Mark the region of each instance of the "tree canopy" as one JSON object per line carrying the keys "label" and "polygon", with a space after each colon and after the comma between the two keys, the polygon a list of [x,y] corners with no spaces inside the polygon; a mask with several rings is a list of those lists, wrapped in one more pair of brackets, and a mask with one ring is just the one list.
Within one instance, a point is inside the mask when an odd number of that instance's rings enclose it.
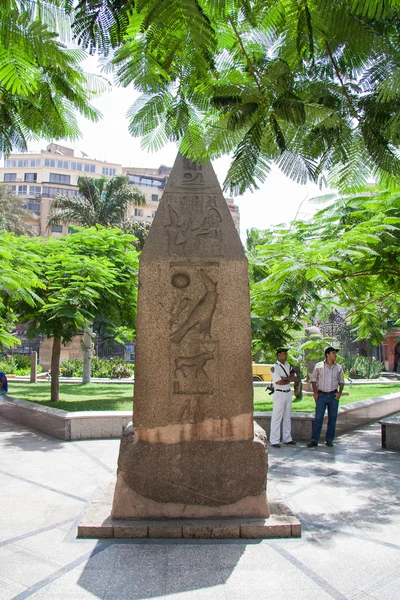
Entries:
{"label": "tree canopy", "polygon": [[94,121],[100,119],[100,113],[89,104],[93,96],[109,87],[105,79],[85,74],[80,65],[86,55],[81,49],[72,49],[61,43],[59,35],[69,31],[69,25],[62,10],[65,1],[53,0],[32,2],[31,0],[3,0],[0,4],[0,153],[9,153],[13,150],[25,151],[30,140],[42,137],[59,139],[63,138],[74,139],[80,136],[76,118],[76,111]]}
{"label": "tree canopy", "polygon": [[278,226],[266,231],[251,233],[250,261],[252,266],[252,295],[254,335],[266,345],[280,344],[290,340],[293,331],[302,329],[304,322],[315,316],[323,317],[329,315],[333,308],[339,306],[347,310],[347,321],[360,339],[368,339],[376,345],[381,342],[388,327],[388,321],[395,321],[400,318],[400,190],[390,192],[377,188],[365,188],[364,192],[338,198],[327,206],[318,211],[310,222],[292,222],[289,227]]}
{"label": "tree canopy", "polygon": [[378,181],[388,181],[399,176],[400,37],[400,0],[226,0],[76,0],[20,0],[4,0],[0,12],[0,149],[25,148],[29,136],[73,137],[78,134],[73,114],[75,108],[94,120],[99,116],[88,104],[91,94],[87,79],[79,67],[83,51],[64,48],[53,32],[66,30],[65,19],[69,17],[75,41],[84,49],[109,58],[115,70],[116,84],[133,87],[142,94],[129,111],[129,132],[143,138],[143,147],[156,150],[169,141],[178,141],[180,151],[193,159],[215,158],[225,154],[233,155],[225,186],[238,193],[254,188],[267,177],[274,161],[286,175],[299,182],[323,181],[327,171],[332,184],[345,191],[364,185],[371,172]]}
{"label": "tree canopy", "polygon": [[115,334],[123,328],[135,328],[138,255],[132,246],[132,237],[116,229],[97,228],[79,229],[74,235],[58,238],[10,238],[18,251],[10,260],[10,269],[23,272],[32,265],[33,277],[27,290],[11,288],[8,294],[8,305],[14,312],[14,318],[29,324],[28,335],[44,334],[53,339],[52,369],[52,400],[58,400],[58,381],[61,344],[70,341],[73,336],[83,331],[85,325],[99,320],[102,326]]}
{"label": "tree canopy", "polygon": [[0,232],[0,259],[1,263],[0,276],[0,347],[6,348],[15,346],[19,341],[11,332],[17,317],[14,309],[16,303],[23,302],[28,306],[40,306],[41,301],[37,291],[44,286],[38,275],[39,268],[37,255],[33,254],[26,254],[19,244],[20,239],[9,233]]}
{"label": "tree canopy", "polygon": [[291,178],[300,182],[323,180],[325,171],[330,171],[331,182],[342,190],[365,184],[369,175],[388,179],[399,175],[400,48],[399,40],[400,2],[396,0],[216,0],[162,1],[79,0],[67,3],[76,39],[84,48],[107,55],[111,50],[117,84],[132,86],[143,93],[129,111],[131,134],[143,137],[144,148],[158,149],[168,141],[178,141],[181,152],[195,159],[212,158],[232,152],[233,158],[225,185],[238,193],[255,187],[267,177],[273,160]]}

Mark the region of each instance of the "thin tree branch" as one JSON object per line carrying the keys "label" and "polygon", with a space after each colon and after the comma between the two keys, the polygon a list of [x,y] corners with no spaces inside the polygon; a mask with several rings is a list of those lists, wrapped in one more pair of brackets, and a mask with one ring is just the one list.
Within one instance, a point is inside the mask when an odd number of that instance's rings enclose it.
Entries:
{"label": "thin tree branch", "polygon": [[260,80],[260,76],[251,61],[247,53],[242,41],[239,33],[231,17],[228,17],[228,21],[230,24],[234,32],[240,46],[243,55],[245,59],[249,69],[258,88],[261,96],[264,101],[265,99],[264,92]]}
{"label": "thin tree branch", "polygon": [[333,66],[336,75],[341,85],[343,93],[346,99],[350,109],[350,113],[352,117],[359,121],[359,116],[347,91],[346,85],[343,80],[337,64],[334,58],[327,39],[325,37],[325,44],[328,54],[330,60]]}

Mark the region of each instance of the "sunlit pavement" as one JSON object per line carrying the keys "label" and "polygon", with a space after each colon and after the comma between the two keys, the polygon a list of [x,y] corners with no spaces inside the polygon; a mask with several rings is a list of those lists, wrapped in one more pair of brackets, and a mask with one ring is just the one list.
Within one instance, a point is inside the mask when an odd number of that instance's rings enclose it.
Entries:
{"label": "sunlit pavement", "polygon": [[0,600],[97,598],[114,600],[158,598],[189,600],[291,599],[295,600],[366,599],[398,600],[400,596],[400,454],[380,448],[380,425],[374,424],[336,438],[334,447],[307,448],[303,443],[291,447],[271,448],[269,458],[269,478],[304,526],[302,539],[270,540],[169,540],[113,541],[79,540],[75,539],[77,524],[90,498],[103,486],[114,479],[119,445],[118,440],[99,440],[62,442],[0,417]]}

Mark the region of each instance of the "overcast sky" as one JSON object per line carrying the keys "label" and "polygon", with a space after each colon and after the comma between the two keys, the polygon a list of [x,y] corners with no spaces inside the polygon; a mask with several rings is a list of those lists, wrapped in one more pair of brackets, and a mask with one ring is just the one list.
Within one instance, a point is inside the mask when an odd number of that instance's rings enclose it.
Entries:
{"label": "overcast sky", "polygon": [[[126,113],[139,94],[132,88],[113,87],[111,91],[94,100],[92,104],[101,111],[103,118],[99,123],[92,123],[79,116],[79,125],[83,136],[78,142],[63,142],[67,145],[74,148],[78,157],[81,151],[93,158],[122,164],[123,166],[146,167],[157,167],[161,164],[172,166],[177,152],[176,145],[170,144],[157,153],[150,153],[140,148],[140,139],[134,138],[129,134]],[[315,209],[312,204],[308,203],[308,198],[327,192],[321,192],[317,186],[311,184],[304,186],[296,184],[283,175],[277,168],[273,169],[266,182],[255,193],[248,192],[235,200],[240,210],[241,236],[244,241],[246,229],[253,227],[262,229],[272,225],[293,220],[297,215],[301,217],[313,213]],[[212,162],[221,185],[229,167],[229,158],[225,157]],[[96,62],[94,58],[89,58],[84,65],[87,71],[96,72]],[[34,142],[29,145],[29,151],[39,150],[47,145],[45,141],[41,143]]]}

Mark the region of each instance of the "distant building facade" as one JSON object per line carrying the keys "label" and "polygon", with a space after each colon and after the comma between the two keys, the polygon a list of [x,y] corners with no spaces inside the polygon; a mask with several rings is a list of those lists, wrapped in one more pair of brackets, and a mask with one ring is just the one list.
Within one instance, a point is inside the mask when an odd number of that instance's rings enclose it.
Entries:
{"label": "distant building facade", "polygon": [[146,206],[131,206],[128,210],[126,218],[130,220],[144,221],[150,223],[153,221],[169,176],[172,168],[161,165],[158,169],[146,168],[122,167],[122,173],[127,176],[129,183],[141,190],[145,197],[146,202]]}
{"label": "distant building facade", "polygon": [[83,152],[81,157],[75,157],[73,149],[52,142],[45,149],[38,153],[14,153],[5,158],[4,167],[0,169],[0,181],[7,185],[9,189],[17,195],[26,199],[26,208],[33,212],[31,223],[37,235],[44,236],[66,234],[70,231],[68,225],[53,226],[50,230],[47,226],[47,219],[53,198],[58,195],[65,195],[74,196],[78,195],[77,181],[79,176],[85,175],[95,177],[107,176],[111,177],[122,173],[122,165],[88,158]]}
{"label": "distant building facade", "polygon": [[[52,142],[45,149],[37,153],[12,153],[5,160],[4,167],[0,167],[0,182],[7,185],[9,189],[17,195],[26,199],[25,207],[32,212],[32,219],[28,220],[37,235],[46,237],[69,234],[70,226],[58,225],[48,228],[47,221],[52,201],[57,195],[78,196],[78,177],[84,175],[94,177],[110,177],[122,174],[127,176],[129,183],[140,189],[144,194],[147,206],[129,206],[125,219],[149,222],[153,221],[172,168],[162,165],[157,168],[122,167],[122,165],[90,158],[83,152],[81,157],[76,157],[73,149]],[[236,227],[239,232],[240,219],[238,208],[232,198],[226,198],[227,203]]]}

